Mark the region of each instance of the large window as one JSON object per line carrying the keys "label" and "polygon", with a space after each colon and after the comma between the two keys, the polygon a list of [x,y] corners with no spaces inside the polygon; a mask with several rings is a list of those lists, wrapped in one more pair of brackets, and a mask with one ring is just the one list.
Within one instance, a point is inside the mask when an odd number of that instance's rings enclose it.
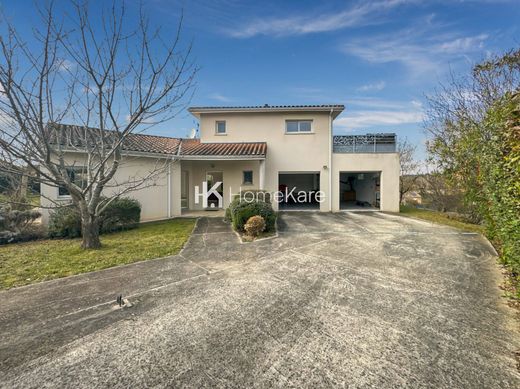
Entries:
{"label": "large window", "polygon": [[226,122],[224,121],[216,121],[216,134],[217,134],[221,135],[226,134]]}
{"label": "large window", "polygon": [[243,184],[246,185],[252,185],[253,183],[253,171],[249,170],[247,171],[243,171]]}
{"label": "large window", "polygon": [[[72,182],[82,188],[85,188],[87,184],[86,168],[82,167],[67,167],[67,173],[71,181]],[[70,194],[66,187],[60,186],[58,188],[58,196],[70,196]]]}
{"label": "large window", "polygon": [[286,132],[289,133],[307,133],[312,132],[312,120],[287,120],[286,123]]}

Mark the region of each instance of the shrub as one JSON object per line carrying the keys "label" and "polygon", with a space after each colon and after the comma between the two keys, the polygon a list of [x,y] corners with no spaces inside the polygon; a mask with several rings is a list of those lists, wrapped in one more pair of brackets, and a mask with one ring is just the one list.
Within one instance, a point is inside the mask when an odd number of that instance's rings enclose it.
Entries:
{"label": "shrub", "polygon": [[110,203],[108,207],[104,211],[101,217],[100,224],[100,233],[104,233],[130,229],[136,227],[140,220],[141,206],[137,200],[128,198],[119,198]]}
{"label": "shrub", "polygon": [[49,237],[58,237],[75,238],[81,236],[81,217],[79,212],[76,207],[71,205],[58,208],[52,211],[49,218]]}
{"label": "shrub", "polygon": [[275,231],[276,215],[270,203],[262,202],[264,201],[249,202],[237,200],[234,200],[230,206],[231,221],[234,229],[238,231],[244,231],[244,226],[250,217],[259,215],[264,219],[266,224],[265,231]]}
{"label": "shrub", "polygon": [[[140,203],[136,200],[128,198],[120,198],[112,201],[102,213],[99,220],[99,229],[101,234],[111,232],[130,229],[136,227],[140,220],[141,207]],[[58,208],[51,213],[49,223],[49,236],[54,237],[76,238],[81,236],[81,217],[79,212],[76,207],[72,206]]]}
{"label": "shrub", "polygon": [[5,244],[27,239],[31,235],[25,235],[24,232],[28,230],[32,223],[41,216],[39,211],[30,209],[28,210],[19,210],[13,209],[8,205],[6,206],[0,207],[0,244]]}
{"label": "shrub", "polygon": [[265,229],[266,225],[264,218],[261,216],[257,215],[249,218],[244,226],[244,228],[246,232],[249,236],[256,237]]}

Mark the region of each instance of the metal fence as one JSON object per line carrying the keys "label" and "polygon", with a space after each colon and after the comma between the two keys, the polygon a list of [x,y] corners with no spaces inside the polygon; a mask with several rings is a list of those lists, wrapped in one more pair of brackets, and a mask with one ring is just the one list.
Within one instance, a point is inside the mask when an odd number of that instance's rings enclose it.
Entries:
{"label": "metal fence", "polygon": [[380,133],[376,134],[354,135],[347,135],[333,136],[333,153],[389,153],[396,152],[396,134],[392,133]]}

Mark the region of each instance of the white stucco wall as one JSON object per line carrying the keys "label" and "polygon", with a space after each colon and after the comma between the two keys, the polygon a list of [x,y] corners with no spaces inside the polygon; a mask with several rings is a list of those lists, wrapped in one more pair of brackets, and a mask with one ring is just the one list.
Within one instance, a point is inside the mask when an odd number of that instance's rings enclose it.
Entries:
{"label": "white stucco wall", "polygon": [[[123,157],[122,162],[113,179],[105,189],[103,193],[109,195],[120,189],[122,184],[144,177],[155,170],[160,169],[160,173],[144,187],[130,192],[123,196],[137,199],[142,205],[141,221],[157,220],[180,215],[180,163],[153,157],[128,157]],[[55,201],[59,204],[70,202],[70,197],[58,197],[58,187],[41,184],[42,222],[47,223],[50,210],[47,208],[55,206]],[[78,153],[68,153],[66,157],[67,166],[84,166],[84,157]],[[171,199],[169,204],[168,194]]]}
{"label": "white stucco wall", "polygon": [[[278,173],[320,172],[320,190],[328,192],[329,171],[327,167],[329,162],[330,131],[329,126],[330,114],[326,112],[298,113],[277,113],[263,112],[261,113],[206,113],[201,115],[200,124],[200,134],[202,142],[267,142],[267,156],[265,164],[265,185],[263,189],[273,192],[278,190]],[[285,130],[285,120],[313,120],[312,133],[287,134]],[[225,120],[227,135],[217,135],[215,131],[215,122]],[[329,211],[328,195],[325,201],[320,204],[320,210]],[[277,204],[273,204],[276,208]]]}
{"label": "white stucco wall", "polygon": [[332,210],[335,212],[340,210],[340,186],[339,179],[340,172],[381,172],[380,186],[381,198],[380,210],[390,212],[399,212],[399,175],[400,171],[399,160],[399,155],[396,153],[372,153],[349,154],[333,153]]}
{"label": "white stucco wall", "polygon": [[[233,194],[238,194],[241,187],[243,191],[259,189],[259,166],[260,162],[256,160],[248,161],[181,161],[181,169],[188,171],[189,181],[188,185],[189,191],[188,199],[189,209],[202,210],[202,199],[199,200],[199,204],[195,204],[195,186],[199,186],[199,191],[202,191],[202,184],[206,177],[206,173],[219,171],[223,173],[224,208],[228,206]],[[247,170],[253,171],[253,185],[243,185],[243,171]]]}

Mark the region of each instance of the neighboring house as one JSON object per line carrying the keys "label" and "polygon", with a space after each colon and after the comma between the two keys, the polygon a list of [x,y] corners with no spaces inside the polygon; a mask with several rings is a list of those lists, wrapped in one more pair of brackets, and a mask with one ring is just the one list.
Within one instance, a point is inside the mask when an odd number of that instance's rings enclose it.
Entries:
{"label": "neighboring house", "polygon": [[[395,148],[396,140],[395,134],[374,134],[350,136],[332,136],[333,121],[344,109],[343,105],[264,106],[233,107],[192,107],[188,111],[200,121],[200,139],[181,139],[139,134],[132,134],[125,144],[124,162],[115,177],[113,188],[117,187],[117,182],[144,175],[162,160],[167,166],[162,174],[154,179],[153,184],[131,193],[142,205],[142,221],[180,216],[184,210],[203,210],[203,202],[196,200],[196,194],[201,192],[204,180],[211,188],[217,181],[224,184],[217,189],[223,198],[223,208],[227,207],[235,194],[245,191],[262,189],[272,193],[280,191],[282,202],[273,201],[274,209],[314,209],[324,212],[333,212],[345,209],[377,209],[394,212],[399,212],[399,158]],[[42,206],[50,206],[53,202],[70,201],[61,188],[42,185]],[[69,166],[81,166],[81,151],[67,154]],[[297,192],[308,194],[305,202],[295,201],[293,196],[285,196],[294,188],[295,198]],[[211,195],[207,207],[218,207],[217,196]],[[322,191],[322,197],[316,196],[316,191]]]}

